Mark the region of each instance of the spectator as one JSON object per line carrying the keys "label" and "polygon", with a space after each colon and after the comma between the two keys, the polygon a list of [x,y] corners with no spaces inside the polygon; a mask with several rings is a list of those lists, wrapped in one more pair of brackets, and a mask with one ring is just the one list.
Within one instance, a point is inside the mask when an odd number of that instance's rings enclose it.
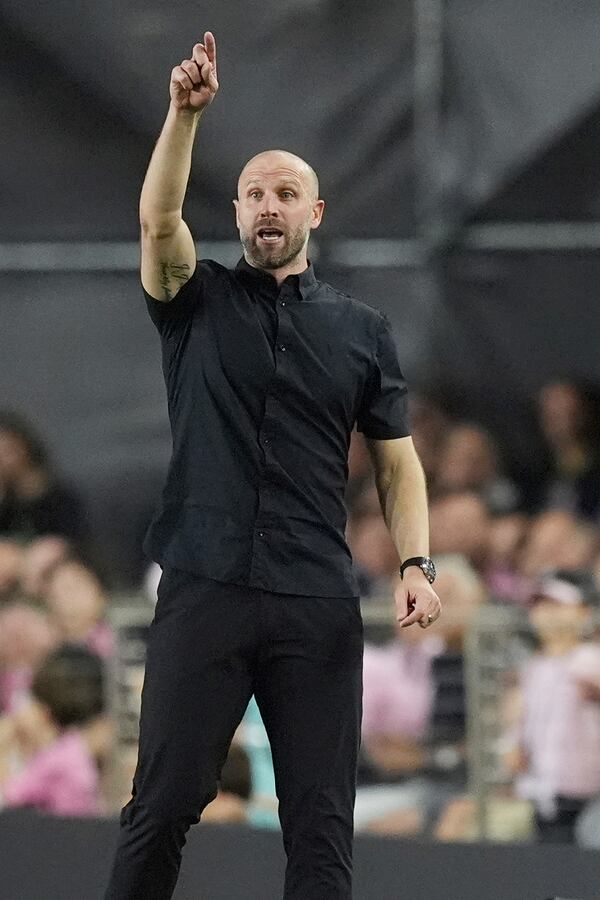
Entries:
{"label": "spectator", "polygon": [[0,412],[0,535],[23,540],[29,540],[39,535],[56,534],[75,540],[83,539],[83,523],[81,502],[76,494],[59,480],[51,469],[45,447],[26,422],[14,413]]}
{"label": "spectator", "polygon": [[431,670],[432,658],[443,650],[443,643],[441,639],[420,629],[404,629],[396,622],[394,639],[383,646],[365,643],[363,660],[363,708],[362,731],[364,753],[380,779],[389,780],[421,769],[424,764],[424,742],[430,722],[434,691]]}
{"label": "spectator", "polygon": [[482,580],[465,557],[455,555],[438,560],[439,575],[437,581],[445,599],[444,610],[444,621],[437,630],[444,643],[441,651],[433,657],[431,675],[434,691],[428,735],[432,773],[446,791],[453,793],[466,782],[466,702],[463,657],[466,638],[478,608],[486,600],[486,591]]}
{"label": "spectator", "polygon": [[68,541],[59,536],[48,535],[34,540],[23,549],[19,578],[21,592],[29,599],[42,600],[48,589],[51,575],[55,567],[61,562],[70,557],[72,549]]}
{"label": "spectator", "polygon": [[490,518],[485,504],[482,499],[471,491],[442,497],[430,505],[430,517],[431,552],[434,556],[446,554],[465,556],[476,571],[483,572],[487,557],[490,526]]}
{"label": "spectator", "polygon": [[597,388],[569,381],[555,381],[545,386],[540,392],[538,398],[538,413],[541,429],[547,444],[550,458],[550,468],[543,498],[543,506],[567,509],[575,515],[598,520],[600,512],[600,395]]}
{"label": "spectator", "polygon": [[450,429],[441,448],[435,483],[436,492],[440,494],[473,491],[484,500],[488,509],[495,513],[512,513],[520,506],[522,499],[518,488],[503,472],[500,462],[498,449],[491,435],[479,426],[462,422]]}
{"label": "spectator", "polygon": [[378,510],[352,519],[348,531],[348,542],[355,562],[361,597],[365,598],[376,595],[390,594],[392,580],[399,571],[400,563],[396,549],[384,521],[380,506]]}
{"label": "spectator", "polygon": [[32,540],[28,545],[16,540],[0,539],[0,601],[25,598],[29,600],[41,600],[47,587],[48,576],[56,564],[69,556],[71,549],[69,542],[59,536],[49,535]]}
{"label": "spectator", "polygon": [[100,582],[94,573],[79,561],[74,559],[67,559],[55,566],[49,579],[45,600],[52,619],[64,641],[81,643],[103,658],[112,656],[115,640],[113,631],[104,618],[108,600]]}
{"label": "spectator", "polygon": [[435,496],[437,489],[437,478],[441,451],[450,423],[449,417],[442,405],[430,394],[412,392],[409,396],[409,409],[412,438],[424,470],[431,494]]}
{"label": "spectator", "polygon": [[488,535],[488,547],[485,568],[485,582],[493,598],[502,601],[524,605],[528,599],[530,588],[530,581],[519,570],[519,561],[527,536],[529,525],[529,518],[523,513],[515,512],[496,516],[491,519]]}
{"label": "spectator", "polygon": [[81,816],[103,814],[106,808],[101,794],[98,762],[106,752],[107,730],[102,715],[104,708],[103,666],[100,659],[82,647],[64,644],[49,655],[36,672],[31,688],[31,699],[3,722],[1,732],[5,746],[11,741],[16,742],[22,753],[22,765],[20,771],[5,778],[0,790],[5,807],[29,806],[46,813]]}
{"label": "spectator", "polygon": [[59,633],[46,612],[37,610],[22,602],[15,602],[0,610],[0,712],[9,713],[16,711],[27,697],[35,671],[45,657],[59,642]]}
{"label": "spectator", "polygon": [[[439,621],[436,635],[396,627],[395,640],[383,647],[365,646],[363,673],[363,750],[370,767],[369,780],[402,782],[399,787],[390,785],[378,790],[369,789],[358,792],[358,826],[388,833],[416,833],[418,823],[427,830],[432,826],[447,798],[464,790],[465,772],[465,703],[462,658],[464,640],[475,610],[484,597],[484,586],[465,558],[450,556],[436,558],[438,588],[444,599],[444,616]],[[387,811],[384,818],[373,812],[369,817],[364,808],[366,798],[378,800],[374,807],[383,806]]]}
{"label": "spectator", "polygon": [[565,510],[553,509],[540,514],[532,520],[526,540],[519,558],[518,568],[522,575],[531,580],[537,579],[550,565],[567,569],[587,568],[592,565],[598,546],[598,534],[596,529],[588,523],[580,521],[571,513]]}
{"label": "spectator", "polygon": [[529,617],[540,646],[534,657],[526,666],[520,679],[521,705],[520,721],[514,737],[514,747],[507,752],[506,762],[508,770],[518,776],[515,787],[517,794],[534,802],[539,840],[546,842],[572,842],[576,818],[591,798],[600,793],[600,705],[597,698],[600,692],[600,646],[596,643],[584,643],[582,635],[590,620],[590,604],[597,600],[595,586],[588,573],[556,570],[542,577],[532,593]]}

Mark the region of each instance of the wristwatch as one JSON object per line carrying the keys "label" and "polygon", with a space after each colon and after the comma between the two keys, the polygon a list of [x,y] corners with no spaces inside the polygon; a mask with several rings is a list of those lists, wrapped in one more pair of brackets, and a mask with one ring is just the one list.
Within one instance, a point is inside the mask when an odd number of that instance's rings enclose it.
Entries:
{"label": "wristwatch", "polygon": [[430,557],[412,557],[403,562],[400,568],[400,573],[402,577],[405,569],[410,566],[418,566],[423,572],[430,584],[436,579],[436,570],[433,561]]}

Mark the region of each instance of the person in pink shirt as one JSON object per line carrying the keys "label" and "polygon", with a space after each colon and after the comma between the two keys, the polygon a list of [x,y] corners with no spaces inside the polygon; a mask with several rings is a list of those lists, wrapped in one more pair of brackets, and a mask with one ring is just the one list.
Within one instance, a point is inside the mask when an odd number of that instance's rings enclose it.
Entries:
{"label": "person in pink shirt", "polygon": [[394,638],[383,645],[365,643],[363,659],[363,707],[360,781],[355,810],[355,827],[359,830],[407,836],[429,836],[448,800],[463,791],[464,749],[464,681],[462,671],[462,652],[465,635],[476,609],[485,597],[484,584],[464,556],[446,555],[436,557],[437,579],[444,598],[444,616],[435,635],[420,630],[416,632],[396,626]]}
{"label": "person in pink shirt", "polygon": [[70,816],[93,816],[105,814],[106,808],[101,791],[98,758],[106,745],[107,721],[102,715],[104,709],[103,664],[99,658],[82,646],[64,644],[46,658],[37,671],[31,686],[31,699],[0,723],[0,750],[6,751],[10,742],[20,750],[20,761],[13,760],[18,770],[0,773],[0,804],[9,807],[32,807],[43,813]]}
{"label": "person in pink shirt", "polygon": [[556,570],[541,578],[532,595],[529,618],[540,645],[538,651],[525,667],[520,680],[521,711],[513,750],[506,755],[507,766],[516,776],[515,792],[534,804],[538,838],[545,842],[571,842],[577,817],[590,799],[600,795],[600,704],[597,699],[600,686],[600,646],[594,641],[584,641],[582,636],[590,622],[590,607],[595,601],[596,589],[590,576],[584,572]]}
{"label": "person in pink shirt", "polygon": [[[363,707],[362,734],[366,750],[377,757],[376,746],[380,747],[383,739],[392,740],[397,745],[401,738],[409,758],[420,764],[420,755],[417,749],[425,737],[429,723],[434,691],[431,675],[431,660],[444,646],[440,638],[419,633],[407,635],[404,631],[394,640],[383,646],[365,645],[363,661]],[[412,770],[409,760],[399,753],[399,757],[392,769],[404,770],[404,763]]]}
{"label": "person in pink shirt", "polygon": [[381,646],[365,643],[363,658],[363,706],[362,733],[364,754],[380,775],[386,777],[402,776],[423,768],[426,756],[424,741],[430,735],[436,690],[433,661],[444,653],[462,654],[465,633],[476,607],[483,601],[485,594],[483,583],[466,559],[461,556],[446,555],[436,557],[437,581],[442,585],[446,606],[444,622],[439,625],[436,636],[422,631],[412,632],[397,626],[395,638]]}

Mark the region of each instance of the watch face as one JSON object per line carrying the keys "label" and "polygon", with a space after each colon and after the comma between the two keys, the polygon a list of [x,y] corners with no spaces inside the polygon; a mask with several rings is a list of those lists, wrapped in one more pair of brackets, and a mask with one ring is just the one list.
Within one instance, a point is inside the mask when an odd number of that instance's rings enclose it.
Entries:
{"label": "watch face", "polygon": [[433,582],[436,576],[436,571],[434,563],[431,559],[427,559],[422,563],[421,567],[424,573],[430,582],[431,583]]}

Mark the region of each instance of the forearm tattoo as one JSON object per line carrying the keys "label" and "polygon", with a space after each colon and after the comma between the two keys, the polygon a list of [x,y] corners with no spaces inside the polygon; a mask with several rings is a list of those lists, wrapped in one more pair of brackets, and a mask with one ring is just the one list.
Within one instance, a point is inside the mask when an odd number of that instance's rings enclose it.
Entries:
{"label": "forearm tattoo", "polygon": [[189,273],[190,267],[188,263],[179,265],[166,263],[161,266],[160,284],[165,295],[165,299],[169,301],[173,299],[174,293],[177,290],[191,277]]}

